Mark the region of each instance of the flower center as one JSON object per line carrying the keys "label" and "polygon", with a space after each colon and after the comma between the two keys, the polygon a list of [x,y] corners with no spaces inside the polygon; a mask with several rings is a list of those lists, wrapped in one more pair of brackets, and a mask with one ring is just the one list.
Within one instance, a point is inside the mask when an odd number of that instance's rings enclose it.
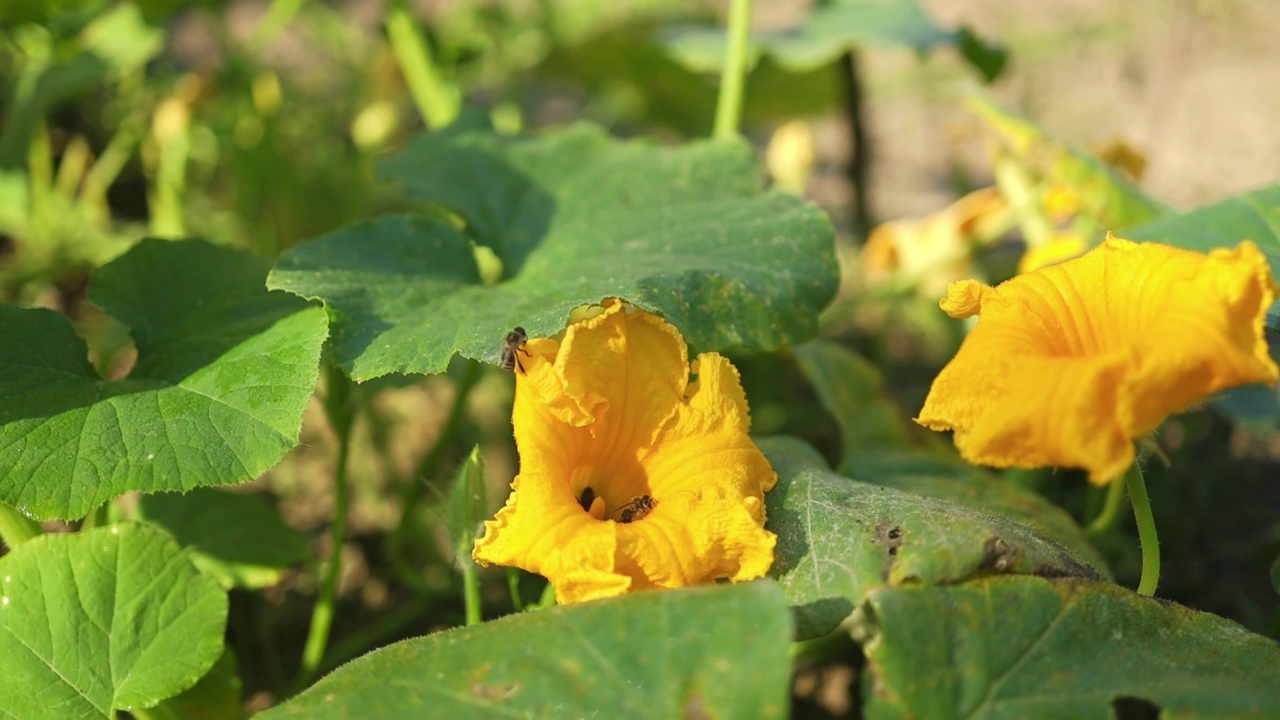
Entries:
{"label": "flower center", "polygon": [[643,520],[657,507],[658,501],[649,490],[647,482],[600,472],[598,468],[587,466],[575,469],[570,479],[570,487],[580,507],[597,520],[610,520],[623,524],[627,524]]}

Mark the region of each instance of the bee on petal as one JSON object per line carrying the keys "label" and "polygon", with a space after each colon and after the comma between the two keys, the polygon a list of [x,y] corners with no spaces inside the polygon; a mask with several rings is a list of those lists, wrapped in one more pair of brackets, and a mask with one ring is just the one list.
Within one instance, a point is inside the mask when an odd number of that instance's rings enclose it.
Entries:
{"label": "bee on petal", "polygon": [[628,524],[640,520],[649,515],[656,506],[656,501],[650,495],[641,495],[631,500],[616,511],[617,519],[619,523]]}
{"label": "bee on petal", "polygon": [[501,366],[504,370],[512,371],[518,368],[519,372],[524,373],[525,371],[518,355],[522,353],[527,356],[532,356],[524,347],[527,340],[526,331],[521,327],[516,327],[505,335],[503,348],[501,352]]}

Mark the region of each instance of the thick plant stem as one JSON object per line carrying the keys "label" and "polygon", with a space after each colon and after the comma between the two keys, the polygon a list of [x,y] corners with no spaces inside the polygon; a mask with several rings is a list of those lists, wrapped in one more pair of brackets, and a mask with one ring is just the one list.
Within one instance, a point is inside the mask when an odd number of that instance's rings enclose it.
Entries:
{"label": "thick plant stem", "polygon": [[420,114],[430,129],[445,127],[456,118],[461,109],[461,93],[458,87],[447,81],[434,61],[426,41],[409,12],[403,0],[394,0],[390,5],[386,21],[386,28],[392,51]]}
{"label": "thick plant stem", "polygon": [[1138,530],[1142,556],[1142,570],[1137,592],[1142,595],[1153,596],[1159,581],[1160,569],[1160,558],[1156,528],[1140,465],[1135,462],[1126,473],[1124,478],[1134,510]]}
{"label": "thick plant stem", "polygon": [[838,63],[843,76],[843,83],[845,94],[845,108],[848,119],[852,152],[848,172],[853,192],[853,227],[856,234],[862,241],[866,239],[874,222],[871,216],[869,193],[869,179],[871,163],[871,145],[865,121],[864,100],[864,90],[859,71],[858,57],[855,51],[848,51]]}
{"label": "thick plant stem", "polygon": [[304,647],[298,683],[300,687],[308,683],[321,664],[327,646],[335,608],[338,580],[340,576],[342,548],[345,542],[348,498],[347,468],[350,446],[353,402],[350,396],[351,383],[331,361],[328,367],[327,395],[324,408],[338,440],[338,454],[335,472],[335,501],[334,519],[331,529],[331,545],[330,556],[319,597],[313,612],[309,631]]}
{"label": "thick plant stem", "polygon": [[0,503],[0,543],[12,549],[20,544],[41,534],[42,530],[40,524],[24,515],[10,506]]}
{"label": "thick plant stem", "polygon": [[747,62],[751,9],[751,0],[732,0],[728,24],[728,36],[717,104],[713,137],[718,138],[731,138],[738,134],[741,119]]}
{"label": "thick plant stem", "polygon": [[1127,484],[1121,478],[1117,478],[1109,484],[1104,506],[1101,511],[1086,529],[1088,535],[1097,535],[1103,533],[1113,526],[1118,516]]}

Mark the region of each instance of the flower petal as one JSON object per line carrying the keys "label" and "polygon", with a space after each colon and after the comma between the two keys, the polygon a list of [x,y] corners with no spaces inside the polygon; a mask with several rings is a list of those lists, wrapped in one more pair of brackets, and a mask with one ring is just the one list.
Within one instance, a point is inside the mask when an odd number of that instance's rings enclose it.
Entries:
{"label": "flower petal", "polygon": [[942,307],[955,318],[980,313],[980,321],[934,384],[917,421],[935,430],[955,430],[955,442],[965,458],[980,464],[1027,467],[1058,465],[1087,468],[1093,482],[1104,483],[1120,475],[1134,457],[1131,440],[1154,429],[1168,416],[1225,387],[1256,382],[1275,382],[1280,374],[1269,356],[1263,332],[1264,313],[1276,296],[1266,260],[1251,242],[1205,255],[1157,244],[1109,238],[1101,247],[1079,258],[1017,277],[994,288],[970,281],[953,284]]}

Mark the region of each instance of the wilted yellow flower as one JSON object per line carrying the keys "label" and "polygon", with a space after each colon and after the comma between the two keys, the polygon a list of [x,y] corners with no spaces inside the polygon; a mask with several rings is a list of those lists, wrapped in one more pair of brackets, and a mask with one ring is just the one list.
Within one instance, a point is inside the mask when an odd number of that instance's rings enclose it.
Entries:
{"label": "wilted yellow flower", "polygon": [[1243,384],[1276,382],[1280,374],[1269,356],[1263,332],[1266,311],[1275,298],[1275,288],[1266,259],[1252,242],[1203,254],[1154,243],[1139,244],[1109,236],[1105,243],[1082,257],[1019,276],[994,288],[969,280],[952,284],[941,307],[955,319],[981,315],[978,323],[934,383],[916,422],[935,430],[954,430],[957,449],[970,462],[1001,467],[1065,466],[1087,469],[1092,482],[1103,484],[1120,476],[1135,459],[1133,440],[1155,429],[1165,418],[1222,389]]}
{"label": "wilted yellow flower", "polygon": [[945,208],[922,218],[892,221],[881,224],[872,230],[862,251],[863,262],[872,281],[883,281],[891,276],[904,279],[916,285],[922,293],[936,294],[949,282],[969,274],[975,243],[1002,232],[1008,221],[1008,204],[996,187],[988,187],[967,194]]}
{"label": "wilted yellow flower", "polygon": [[517,377],[513,424],[521,465],[511,496],[476,543],[473,556],[481,564],[513,565],[548,577],[560,603],[590,600],[642,589],[761,577],[772,565],[776,536],[765,529],[764,494],[776,483],[776,474],[749,436],[749,408],[735,368],[715,352],[702,354],[690,365],[685,344],[677,329],[656,316],[612,299],[605,301],[603,313],[569,325],[562,342],[549,338],[528,340]]}

